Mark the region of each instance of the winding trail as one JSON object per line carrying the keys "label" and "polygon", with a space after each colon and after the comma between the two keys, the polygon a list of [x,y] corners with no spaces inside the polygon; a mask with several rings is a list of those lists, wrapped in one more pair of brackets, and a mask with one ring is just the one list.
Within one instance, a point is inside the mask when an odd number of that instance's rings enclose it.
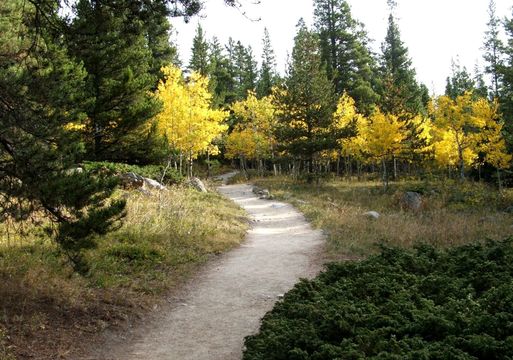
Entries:
{"label": "winding trail", "polygon": [[170,300],[169,308],[164,310],[157,323],[144,324],[144,329],[136,329],[134,338],[120,343],[98,355],[94,359],[139,360],[241,360],[244,337],[257,332],[263,315],[273,307],[274,303],[302,277],[310,278],[321,270],[321,253],[324,240],[320,231],[313,230],[301,214],[290,205],[282,202],[258,199],[252,192],[252,185],[238,185],[223,185],[218,189],[220,193],[236,202],[250,214],[252,225],[242,245],[210,262]]}

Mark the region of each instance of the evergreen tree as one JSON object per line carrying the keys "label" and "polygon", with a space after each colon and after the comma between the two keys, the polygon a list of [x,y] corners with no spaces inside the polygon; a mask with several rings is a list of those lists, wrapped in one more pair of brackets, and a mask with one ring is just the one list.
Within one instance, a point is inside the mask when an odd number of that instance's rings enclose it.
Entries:
{"label": "evergreen tree", "polygon": [[24,1],[6,0],[0,4],[0,14],[8,14],[0,23],[0,216],[1,220],[25,221],[32,214],[45,217],[55,226],[49,226],[45,229],[52,234],[77,271],[86,272],[87,268],[82,256],[82,250],[95,246],[95,236],[109,231],[116,220],[122,217],[124,209],[124,201],[107,202],[117,182],[105,176],[71,170],[82,158],[83,147],[76,132],[86,118],[82,110],[89,101],[85,86],[86,73],[83,67],[70,59],[60,36],[65,26],[63,21],[58,17],[58,1],[46,0],[37,3],[47,11],[42,14],[38,7]]}
{"label": "evergreen tree", "polygon": [[460,65],[459,61],[452,60],[451,67],[451,74],[446,80],[446,85],[445,94],[453,99],[466,93],[467,92],[473,92],[475,88],[475,82],[470,74],[465,67]]}
{"label": "evergreen tree", "polygon": [[126,143],[131,131],[139,128],[158,113],[160,105],[157,99],[150,95],[150,91],[155,85],[155,77],[151,75],[152,54],[147,41],[147,29],[141,18],[140,8],[134,6],[130,0],[117,1],[113,0],[79,0],[76,7],[76,13],[72,23],[69,38],[71,53],[84,63],[87,74],[87,88],[89,96],[93,99],[86,110],[89,120],[86,130],[87,143],[90,156],[97,160],[112,159],[129,160],[131,144]]}
{"label": "evergreen tree", "polygon": [[156,79],[154,87],[155,89],[159,81],[165,77],[161,72],[161,68],[170,64],[179,65],[178,50],[175,45],[170,42],[170,38],[172,27],[168,19],[169,11],[165,3],[161,1],[147,1],[140,2],[142,7],[141,11],[141,18],[146,29],[148,45],[151,52],[150,68],[149,73]]}
{"label": "evergreen tree", "polygon": [[238,40],[233,49],[233,59],[232,61],[235,80],[235,95],[237,100],[242,100],[247,96],[247,92],[256,88],[257,74],[257,62],[255,61],[251,46],[246,47]]}
{"label": "evergreen tree", "polygon": [[316,26],[320,39],[322,54],[322,60],[326,63],[327,75],[334,82],[336,93],[341,94],[345,91],[355,100],[359,109],[368,113],[378,99],[375,89],[375,62],[367,46],[368,40],[362,24],[352,18],[350,7],[346,0],[314,0]]}
{"label": "evergreen tree", "polygon": [[503,48],[503,44],[499,37],[500,20],[496,17],[496,6],[494,0],[490,0],[488,11],[489,16],[489,20],[487,24],[488,29],[485,33],[485,39],[483,48],[485,52],[483,56],[486,63],[485,73],[489,75],[491,79],[491,85],[490,89],[492,98],[498,98],[500,94],[501,88],[500,68],[503,62],[502,56]]}
{"label": "evergreen tree", "polygon": [[272,87],[276,84],[277,80],[276,64],[275,55],[271,43],[270,36],[266,27],[264,30],[263,46],[262,55],[262,61],[257,87],[257,93],[258,97],[263,97],[267,96],[271,94]]}
{"label": "evergreen tree", "polygon": [[209,45],[207,41],[203,29],[199,23],[193,41],[193,45],[191,51],[191,59],[189,65],[189,70],[194,71],[204,76],[208,76],[210,72],[209,49]]}
{"label": "evergreen tree", "polygon": [[333,122],[333,115],[336,105],[336,99],[332,83],[328,79],[321,58],[318,38],[306,26],[302,19],[298,25],[298,30],[295,40],[291,60],[288,66],[288,72],[285,82],[286,88],[277,94],[278,105],[282,107],[278,112],[278,122],[276,134],[277,141],[286,152],[296,160],[306,162],[306,169],[309,174],[313,173],[317,170],[314,165],[316,158],[322,151],[335,148],[337,143],[337,134],[331,131],[331,126]]}
{"label": "evergreen tree", "polygon": [[424,110],[425,104],[422,103],[423,98],[421,89],[418,84],[415,78],[415,72],[411,60],[408,55],[408,50],[401,39],[399,29],[392,14],[390,14],[388,21],[388,28],[384,43],[382,45],[381,70],[381,96],[380,105],[382,111],[398,115],[402,113],[416,114]]}
{"label": "evergreen tree", "polygon": [[215,107],[219,107],[225,104],[231,104],[234,100],[234,80],[232,75],[233,73],[232,65],[228,57],[223,53],[223,48],[216,37],[214,37],[209,45],[210,51],[209,57],[210,67],[210,85],[213,95],[213,104]]}
{"label": "evergreen tree", "polygon": [[445,94],[454,100],[459,96],[461,96],[468,92],[472,93],[474,98],[481,98],[479,97],[487,98],[487,94],[488,92],[482,75],[476,64],[474,75],[470,74],[465,67],[460,65],[458,61],[453,60],[451,66],[451,75],[447,77]]}
{"label": "evergreen tree", "polygon": [[500,108],[504,121],[504,127],[506,135],[506,140],[509,150],[513,149],[513,18],[504,20],[504,27],[507,37],[507,44],[504,48],[504,59],[502,64],[498,67],[499,71],[499,77],[502,81],[502,86],[500,87],[499,98]]}

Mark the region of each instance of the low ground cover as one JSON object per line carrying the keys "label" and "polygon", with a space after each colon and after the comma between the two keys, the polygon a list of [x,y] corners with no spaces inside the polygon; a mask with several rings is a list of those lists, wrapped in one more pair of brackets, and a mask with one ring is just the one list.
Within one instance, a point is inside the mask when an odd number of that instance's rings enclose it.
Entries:
{"label": "low ground cover", "polygon": [[264,317],[259,334],[246,338],[245,360],[304,359],[320,360],[341,359],[510,359],[513,354],[513,238],[506,241],[461,246],[448,250],[439,250],[431,246],[421,246],[414,251],[395,248],[384,248],[379,255],[371,256],[365,260],[334,263],[319,277],[311,281],[303,280],[291,291]]}

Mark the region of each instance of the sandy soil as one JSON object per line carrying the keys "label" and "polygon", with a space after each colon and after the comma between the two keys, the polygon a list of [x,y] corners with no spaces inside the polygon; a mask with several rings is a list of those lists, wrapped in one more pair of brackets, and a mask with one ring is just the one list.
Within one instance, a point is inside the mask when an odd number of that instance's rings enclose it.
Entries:
{"label": "sandy soil", "polygon": [[239,360],[242,354],[244,337],[258,331],[261,317],[273,307],[274,303],[302,277],[310,278],[321,270],[323,237],[320,231],[312,229],[302,215],[290,205],[282,202],[258,199],[253,193],[250,185],[223,185],[219,191],[240,205],[250,214],[252,225],[243,244],[238,248],[211,261],[187,284],[168,301],[169,305],[159,309],[159,316],[122,336],[112,337],[109,348],[100,350],[89,359],[135,360],[145,359],[158,360],[162,359],[177,360]]}

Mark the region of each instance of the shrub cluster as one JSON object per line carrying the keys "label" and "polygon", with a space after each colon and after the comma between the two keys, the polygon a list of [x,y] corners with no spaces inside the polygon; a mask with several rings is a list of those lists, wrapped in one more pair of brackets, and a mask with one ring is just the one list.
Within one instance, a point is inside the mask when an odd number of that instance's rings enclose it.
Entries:
{"label": "shrub cluster", "polygon": [[381,253],[359,262],[346,262],[331,264],[326,271],[313,280],[302,280],[264,317],[259,334],[246,338],[244,360],[301,359],[485,359],[513,359],[513,238],[499,242],[468,245],[448,250],[439,250],[429,246],[421,246],[412,251],[383,247]]}

